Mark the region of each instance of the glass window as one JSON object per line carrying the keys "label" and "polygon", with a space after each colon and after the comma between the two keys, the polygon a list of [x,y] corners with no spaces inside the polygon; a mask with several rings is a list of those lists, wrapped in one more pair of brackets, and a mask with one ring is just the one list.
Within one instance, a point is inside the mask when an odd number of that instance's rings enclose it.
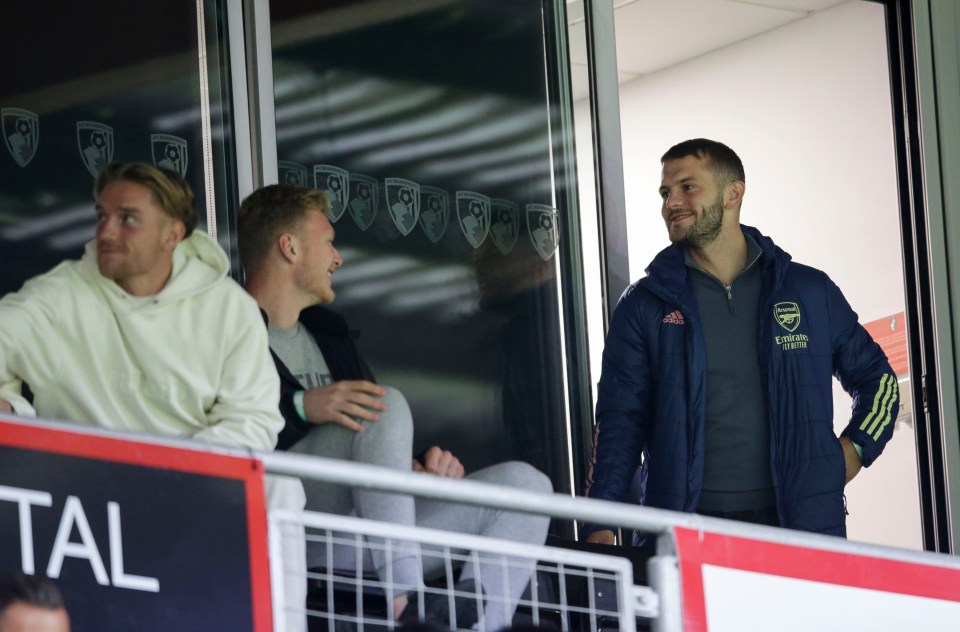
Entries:
{"label": "glass window", "polygon": [[[0,90],[4,146],[0,149],[0,248],[3,272],[0,276],[0,295],[18,289],[26,279],[49,269],[65,258],[77,258],[94,233],[92,187],[96,174],[111,161],[144,161],[181,171],[194,190],[201,213],[201,230],[208,229],[204,157],[203,85],[210,90],[215,127],[211,133],[220,182],[226,184],[228,163],[221,145],[230,138],[220,117],[223,75],[218,65],[222,41],[215,34],[205,39],[211,43],[206,53],[210,65],[201,77],[198,38],[198,6],[195,0],[142,3],[107,0],[70,11],[68,20],[59,3],[32,3],[0,22],[0,57],[5,61]],[[205,14],[209,28],[218,24],[216,3],[208,2]],[[220,186],[216,206],[226,215],[228,186]]]}
{"label": "glass window", "polygon": [[510,458],[526,460],[550,475],[558,491],[570,491],[558,273],[558,247],[570,211],[555,202],[542,2],[531,0],[461,0],[421,3],[349,2],[307,6],[299,1],[273,0],[270,4],[279,181],[326,189],[333,201],[332,218],[345,264],[334,276],[335,308],[360,332],[359,346],[380,382],[398,387],[410,401],[417,425],[417,450],[437,444],[453,450],[470,470]]}

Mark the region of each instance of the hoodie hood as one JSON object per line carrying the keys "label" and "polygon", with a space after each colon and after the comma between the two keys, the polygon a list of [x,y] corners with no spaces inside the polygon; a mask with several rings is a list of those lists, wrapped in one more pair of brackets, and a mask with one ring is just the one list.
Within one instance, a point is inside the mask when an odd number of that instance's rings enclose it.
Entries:
{"label": "hoodie hood", "polygon": [[[173,252],[173,267],[171,276],[164,288],[148,303],[152,305],[171,303],[202,292],[227,275],[230,266],[227,255],[215,240],[203,232],[196,231],[179,243]],[[102,276],[97,263],[96,248],[96,241],[92,240],[86,244],[84,254],[81,261],[83,273],[103,289],[110,296],[117,299],[135,302],[137,298],[131,296],[112,280]]]}

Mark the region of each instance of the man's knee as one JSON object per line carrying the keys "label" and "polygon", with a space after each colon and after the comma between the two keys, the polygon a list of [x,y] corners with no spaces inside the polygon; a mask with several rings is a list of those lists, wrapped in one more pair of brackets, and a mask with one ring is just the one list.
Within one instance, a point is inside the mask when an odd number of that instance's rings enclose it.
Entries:
{"label": "man's knee", "polygon": [[552,483],[548,477],[528,463],[519,461],[510,461],[491,466],[477,472],[475,478],[484,482],[502,485],[533,492],[547,494],[553,493]]}
{"label": "man's knee", "polygon": [[412,417],[408,403],[405,397],[400,391],[393,387],[389,386],[383,386],[385,393],[382,400],[387,409],[385,412],[395,411],[395,414],[407,417],[408,419]]}
{"label": "man's knee", "polygon": [[379,413],[379,420],[375,422],[363,422],[364,430],[362,434],[366,440],[385,441],[408,443],[412,446],[413,426],[412,413],[408,403],[403,394],[395,388],[385,385],[385,394],[381,399],[386,409]]}

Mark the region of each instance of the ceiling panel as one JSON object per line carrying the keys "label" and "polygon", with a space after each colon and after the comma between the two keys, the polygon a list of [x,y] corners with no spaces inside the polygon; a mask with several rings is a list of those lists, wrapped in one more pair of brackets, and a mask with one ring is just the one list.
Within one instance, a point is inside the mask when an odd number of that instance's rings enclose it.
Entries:
{"label": "ceiling panel", "polygon": [[805,17],[808,13],[716,0],[643,0],[622,6],[615,11],[618,61],[620,70],[636,74],[649,73],[704,54]]}
{"label": "ceiling panel", "polygon": [[[761,2],[732,0],[628,0],[615,3],[615,17],[619,79],[621,83],[657,71],[774,29],[811,14],[843,3],[850,0],[765,0]],[[586,95],[586,57],[584,7],[582,0],[571,0],[567,5],[570,28],[570,51],[575,99]]]}

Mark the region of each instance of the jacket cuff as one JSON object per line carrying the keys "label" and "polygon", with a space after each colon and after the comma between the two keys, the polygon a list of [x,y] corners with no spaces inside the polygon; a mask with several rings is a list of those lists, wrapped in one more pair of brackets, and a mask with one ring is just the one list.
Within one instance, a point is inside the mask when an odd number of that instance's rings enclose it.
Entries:
{"label": "jacket cuff", "polygon": [[869,467],[880,454],[880,450],[876,441],[866,433],[862,431],[846,429],[841,435],[841,438],[845,436],[849,438],[857,449],[858,454],[864,467]]}

